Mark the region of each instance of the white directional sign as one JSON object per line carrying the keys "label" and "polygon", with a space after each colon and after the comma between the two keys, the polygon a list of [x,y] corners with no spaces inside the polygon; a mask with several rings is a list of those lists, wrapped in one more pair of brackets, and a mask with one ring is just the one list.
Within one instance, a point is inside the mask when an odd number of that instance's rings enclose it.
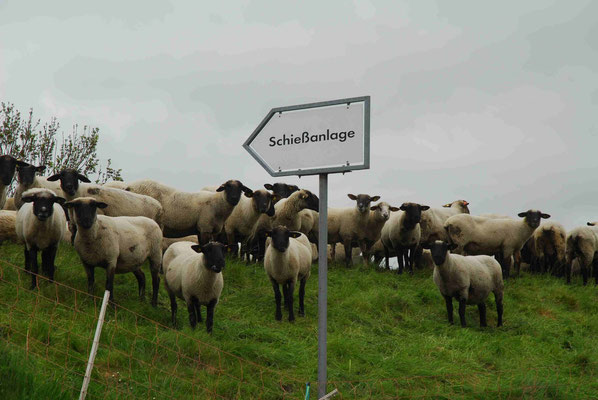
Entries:
{"label": "white directional sign", "polygon": [[369,146],[370,98],[367,96],[331,101],[275,108],[271,110],[244,144],[244,148],[273,176],[306,175],[337,172],[346,172],[352,170],[369,168]]}

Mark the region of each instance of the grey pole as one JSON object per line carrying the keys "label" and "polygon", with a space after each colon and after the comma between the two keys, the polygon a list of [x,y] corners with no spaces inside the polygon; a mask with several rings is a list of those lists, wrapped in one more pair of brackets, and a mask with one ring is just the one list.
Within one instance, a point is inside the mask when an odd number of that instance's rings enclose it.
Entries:
{"label": "grey pole", "polygon": [[328,173],[319,174],[319,230],[318,289],[318,399],[326,395],[327,367],[327,257],[328,233],[327,210],[328,182]]}

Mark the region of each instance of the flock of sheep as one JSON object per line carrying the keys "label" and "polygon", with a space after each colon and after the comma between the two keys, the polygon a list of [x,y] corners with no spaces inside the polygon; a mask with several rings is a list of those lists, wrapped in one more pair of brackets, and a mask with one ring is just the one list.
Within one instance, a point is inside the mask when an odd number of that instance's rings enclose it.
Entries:
{"label": "flock of sheep", "polygon": [[[78,254],[87,274],[89,291],[93,291],[95,267],[106,268],[106,288],[114,299],[113,283],[115,274],[132,272],[137,278],[140,297],[145,293],[145,275],[140,267],[148,260],[152,279],[152,305],[156,306],[161,273],[171,302],[172,322],[176,324],[177,296],[186,302],[192,328],[201,320],[201,304],[207,308],[206,328],[211,333],[215,308],[223,288],[222,272],[227,254],[250,261],[261,261],[273,287],[276,305],[275,319],[282,319],[281,299],[289,314],[289,322],[294,320],[294,287],[299,282],[299,315],[303,316],[305,288],[312,262],[317,259],[318,227],[318,197],[309,191],[286,183],[265,184],[263,189],[253,191],[236,179],[192,193],[184,192],[149,179],[126,183],[117,181],[98,186],[74,169],[67,169],[48,177],[38,176],[46,167],[32,165],[4,154],[0,159],[0,215],[0,241],[10,239],[24,244],[25,269],[38,274],[37,252],[42,252],[42,273],[54,279],[54,262],[59,241],[71,242]],[[519,219],[498,215],[469,215],[468,201],[458,200],[438,208],[408,202],[396,207],[367,194],[348,194],[355,207],[328,209],[329,258],[344,261],[348,267],[357,259],[378,264],[384,259],[388,269],[390,257],[397,257],[399,274],[432,259],[434,266],[433,279],[445,299],[449,323],[453,322],[453,298],[458,300],[461,326],[465,326],[465,304],[478,304],[481,325],[486,326],[486,299],[491,291],[495,296],[499,327],[502,323],[503,278],[508,278],[513,263],[518,272],[522,261],[529,262],[531,272],[548,272],[571,279],[572,263],[577,260],[586,285],[590,266],[598,284],[598,227],[591,223],[567,233],[561,224],[541,221],[551,216],[535,209],[519,213]],[[7,199],[6,192],[16,171],[19,182],[13,199]],[[31,274],[31,288],[37,287],[36,275]]]}

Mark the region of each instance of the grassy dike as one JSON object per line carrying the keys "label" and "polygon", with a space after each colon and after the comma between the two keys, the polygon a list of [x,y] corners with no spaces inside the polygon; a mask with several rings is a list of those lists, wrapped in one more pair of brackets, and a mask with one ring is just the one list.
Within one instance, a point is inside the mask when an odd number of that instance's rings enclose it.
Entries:
{"label": "grassy dike", "polygon": [[[329,272],[329,306],[328,357],[330,389],[337,386],[344,398],[385,398],[420,396],[426,398],[598,398],[598,287],[583,287],[578,276],[571,287],[552,277],[523,275],[506,283],[504,327],[496,329],[496,312],[493,299],[488,302],[488,328],[478,328],[477,307],[467,307],[467,329],[447,324],[444,301],[433,283],[430,270],[417,271],[414,277],[358,266],[349,269],[333,263]],[[273,292],[261,265],[248,266],[229,260],[224,271],[225,288],[216,310],[213,335],[207,335],[203,323],[195,332],[189,328],[185,304],[179,301],[178,330],[170,330],[148,320],[170,327],[169,299],[161,284],[158,308],[150,307],[151,281],[146,267],[148,290],[145,302],[139,301],[133,274],[115,276],[116,303],[131,311],[109,308],[89,398],[141,397],[204,398],[303,398],[304,382],[317,379],[317,265],[313,266],[306,293],[306,316],[293,323],[275,321]],[[0,382],[1,398],[71,398],[77,395],[93,335],[98,303],[80,293],[42,281],[40,293],[27,290],[29,278],[6,263],[24,266],[22,246],[5,243],[0,248]],[[85,292],[86,276],[75,251],[69,245],[61,245],[57,259],[56,281]],[[102,295],[105,273],[96,268],[96,296]],[[212,345],[247,361],[220,354]],[[205,343],[198,362],[198,344],[193,338]],[[61,307],[46,299],[59,299]],[[65,308],[70,304],[76,311]]]}

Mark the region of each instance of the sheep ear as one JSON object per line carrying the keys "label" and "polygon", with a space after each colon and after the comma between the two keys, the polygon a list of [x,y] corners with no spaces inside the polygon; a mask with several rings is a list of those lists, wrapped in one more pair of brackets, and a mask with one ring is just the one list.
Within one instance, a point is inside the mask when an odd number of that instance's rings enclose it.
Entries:
{"label": "sheep ear", "polygon": [[376,206],[371,206],[370,209],[371,211],[375,211],[375,210],[379,209],[379,205],[374,205]]}
{"label": "sheep ear", "polygon": [[550,215],[548,214],[542,213],[541,216],[541,218],[546,219],[550,218]]}
{"label": "sheep ear", "polygon": [[458,244],[452,243],[448,245],[448,250],[453,251],[451,250],[455,250],[458,246]]}
{"label": "sheep ear", "polygon": [[395,207],[391,206],[389,209],[393,212],[396,212],[400,210],[400,208]]}
{"label": "sheep ear", "polygon": [[374,197],[370,197],[370,201],[374,202],[379,200],[380,198],[380,196],[372,196]]}
{"label": "sheep ear", "polygon": [[224,185],[220,185],[216,190],[216,192],[220,192],[224,191],[225,188]]}
{"label": "sheep ear", "polygon": [[522,218],[523,218],[527,216],[527,212],[521,212],[517,215]]}
{"label": "sheep ear", "polygon": [[587,222],[587,226],[593,226],[596,224],[593,222]]}
{"label": "sheep ear", "polygon": [[399,208],[400,210],[405,211],[407,207],[406,208],[406,203],[403,203]]}
{"label": "sheep ear", "polygon": [[77,176],[80,181],[87,183],[91,183],[91,182],[85,175],[78,173]]}
{"label": "sheep ear", "polygon": [[302,234],[301,232],[295,231],[290,231],[289,234],[289,236],[293,238],[297,238],[301,236]]}
{"label": "sheep ear", "polygon": [[352,200],[357,200],[357,197],[353,194],[347,194],[348,197]]}
{"label": "sheep ear", "polygon": [[107,205],[109,204],[107,204],[103,202],[97,202],[95,203],[97,208],[103,209],[109,206]]}
{"label": "sheep ear", "polygon": [[273,190],[273,185],[271,184],[266,183],[265,185],[264,183],[264,187],[268,190]]}
{"label": "sheep ear", "polygon": [[250,189],[244,186],[242,186],[242,190],[243,190],[246,197],[252,197],[254,192]]}
{"label": "sheep ear", "polygon": [[54,202],[60,204],[60,205],[64,205],[66,201],[66,199],[57,196],[57,197],[54,198]]}
{"label": "sheep ear", "polygon": [[421,207],[420,205],[420,209],[421,211],[425,211],[429,209],[430,207],[425,205],[422,205]]}
{"label": "sheep ear", "polygon": [[38,172],[43,172],[46,168],[46,166],[42,165],[43,166],[38,166],[34,169]]}
{"label": "sheep ear", "polygon": [[298,186],[296,185],[288,185],[288,190],[289,188],[292,192],[296,191],[299,191],[300,190]]}
{"label": "sheep ear", "polygon": [[195,252],[200,253],[202,252],[202,249],[200,245],[192,245],[191,247]]}
{"label": "sheep ear", "polygon": [[53,175],[45,179],[48,181],[56,181],[60,179],[61,177],[61,173],[60,173]]}
{"label": "sheep ear", "polygon": [[26,203],[34,202],[35,198],[35,196],[33,196],[29,195],[31,196],[26,196],[22,197],[21,201],[22,200],[25,204]]}
{"label": "sheep ear", "polygon": [[446,203],[448,204],[445,204],[441,207],[450,208],[452,204],[450,203]]}

